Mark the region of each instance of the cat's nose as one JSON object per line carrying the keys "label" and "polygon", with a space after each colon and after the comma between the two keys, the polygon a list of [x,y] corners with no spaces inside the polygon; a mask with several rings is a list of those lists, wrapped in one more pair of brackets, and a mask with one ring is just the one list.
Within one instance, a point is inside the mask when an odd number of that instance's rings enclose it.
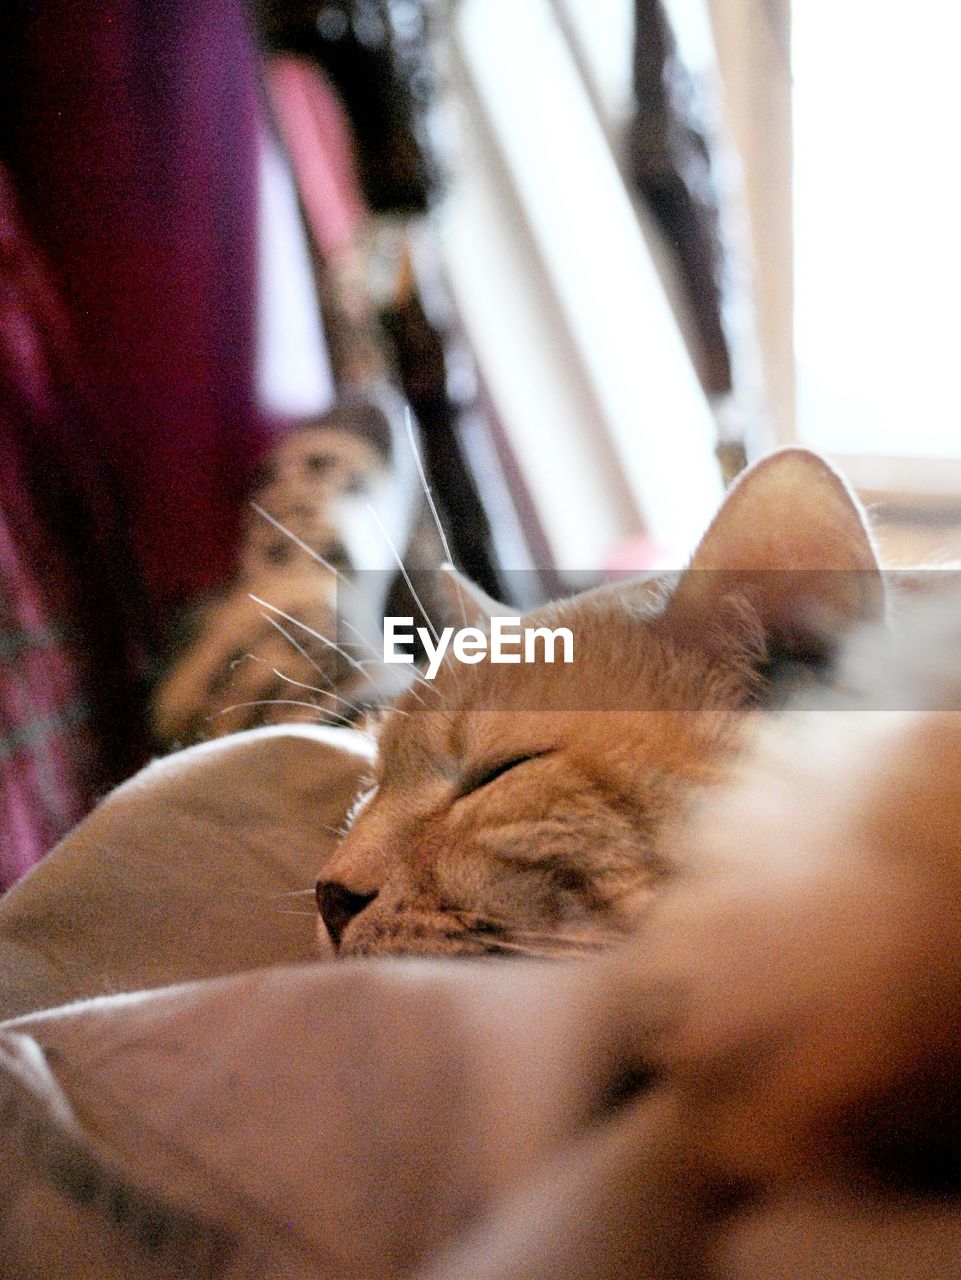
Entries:
{"label": "cat's nose", "polygon": [[369,893],[359,893],[336,881],[327,881],[320,879],[316,886],[316,897],[320,913],[335,948],[339,948],[342,935],[348,924],[378,896],[376,891]]}

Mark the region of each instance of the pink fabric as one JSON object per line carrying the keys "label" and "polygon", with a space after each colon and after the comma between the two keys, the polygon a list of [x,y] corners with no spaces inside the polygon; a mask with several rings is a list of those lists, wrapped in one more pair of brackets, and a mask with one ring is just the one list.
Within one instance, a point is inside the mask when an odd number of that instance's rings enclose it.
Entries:
{"label": "pink fabric", "polygon": [[[77,580],[50,520],[53,510],[66,515],[66,492],[53,475],[47,480],[51,447],[65,431],[83,432],[83,418],[70,412],[69,360],[65,318],[40,261],[23,232],[5,174],[0,170],[0,567],[0,893],[14,883],[84,814],[104,780],[106,757],[93,727],[92,650],[98,648],[92,635],[81,641],[76,624],[80,614]],[[125,646],[118,628],[114,628],[115,657],[121,661]]]}
{"label": "pink fabric", "polygon": [[289,155],[310,230],[322,254],[328,258],[348,247],[355,238],[365,213],[365,206],[357,177],[354,145],[347,116],[338,96],[317,67],[304,59],[291,55],[276,55],[269,60],[267,71],[267,82],[274,113]]}
{"label": "pink fabric", "polygon": [[[18,547],[8,523],[0,512],[0,892],[14,884],[88,810],[102,776],[102,759],[90,720],[92,708],[86,678],[89,674],[74,634],[64,622],[57,586],[64,583],[62,562],[49,559],[53,547],[38,526],[33,528],[33,548]],[[3,467],[3,482],[12,479],[8,465]],[[37,567],[37,552],[43,559],[42,570]],[[21,519],[21,534],[30,527]]]}

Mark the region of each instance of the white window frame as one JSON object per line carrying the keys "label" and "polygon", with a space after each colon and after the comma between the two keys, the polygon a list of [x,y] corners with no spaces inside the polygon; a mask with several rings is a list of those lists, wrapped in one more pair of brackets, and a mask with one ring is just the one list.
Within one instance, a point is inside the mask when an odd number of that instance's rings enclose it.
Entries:
{"label": "white window frame", "polygon": [[[727,122],[742,161],[755,264],[756,299],[768,394],[775,432],[781,444],[798,441],[794,331],[793,147],[792,143],[791,22],[793,0],[710,0],[711,17],[722,80]],[[903,518],[914,508],[921,517],[935,511],[943,518],[961,517],[961,459],[883,455],[882,453],[832,453],[829,458],[864,496],[897,509]]]}

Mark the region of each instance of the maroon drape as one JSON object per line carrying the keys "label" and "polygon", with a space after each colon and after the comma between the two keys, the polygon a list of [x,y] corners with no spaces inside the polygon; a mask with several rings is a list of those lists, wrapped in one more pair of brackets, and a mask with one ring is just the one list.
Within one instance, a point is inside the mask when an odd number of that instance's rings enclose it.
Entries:
{"label": "maroon drape", "polygon": [[253,470],[271,434],[254,401],[256,153],[261,104],[256,50],[242,0],[16,0],[5,12],[0,58],[0,154],[11,172],[22,214],[47,261],[70,316],[83,370],[98,409],[91,423],[58,445],[68,456],[51,459],[51,465],[71,467],[71,454],[93,475],[112,478],[114,508],[124,512],[129,556],[142,581],[148,615],[160,636],[167,616],[188,597],[223,580],[232,568],[238,525]]}
{"label": "maroon drape", "polygon": [[15,0],[4,9],[0,57],[0,891],[37,860],[108,784],[141,763],[145,750],[144,679],[181,604],[230,576],[250,482],[273,434],[255,398],[257,147],[262,109],[257,54],[242,0]]}

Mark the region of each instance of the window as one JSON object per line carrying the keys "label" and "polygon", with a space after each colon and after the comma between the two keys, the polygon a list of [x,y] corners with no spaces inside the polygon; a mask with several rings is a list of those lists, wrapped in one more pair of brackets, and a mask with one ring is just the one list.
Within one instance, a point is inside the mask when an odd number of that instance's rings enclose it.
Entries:
{"label": "window", "polygon": [[834,455],[886,455],[961,459],[961,390],[958,385],[961,291],[961,182],[958,157],[961,110],[957,71],[961,39],[961,12],[943,0],[919,0],[909,8],[886,0],[803,0],[792,5],[792,62],[794,85],[795,340],[799,439]]}

